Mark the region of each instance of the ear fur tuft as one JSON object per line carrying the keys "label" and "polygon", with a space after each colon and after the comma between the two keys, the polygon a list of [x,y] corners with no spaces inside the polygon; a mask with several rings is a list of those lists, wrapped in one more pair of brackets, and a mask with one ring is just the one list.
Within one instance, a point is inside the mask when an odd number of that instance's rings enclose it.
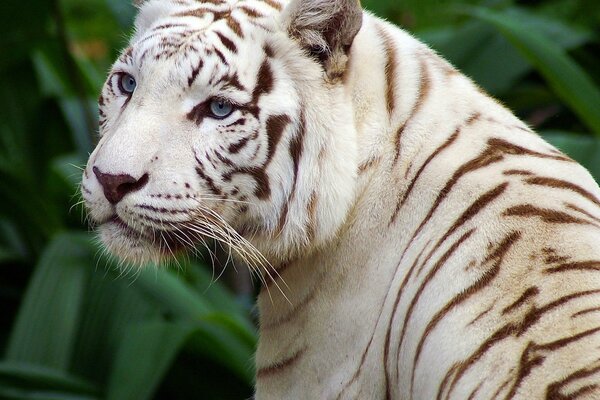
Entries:
{"label": "ear fur tuft", "polygon": [[362,25],[363,12],[359,0],[294,0],[286,9],[283,15],[285,26],[290,36],[299,42],[301,46],[313,55],[317,57],[324,67],[328,78],[332,81],[339,79],[345,72],[348,59],[348,53],[355,37]]}

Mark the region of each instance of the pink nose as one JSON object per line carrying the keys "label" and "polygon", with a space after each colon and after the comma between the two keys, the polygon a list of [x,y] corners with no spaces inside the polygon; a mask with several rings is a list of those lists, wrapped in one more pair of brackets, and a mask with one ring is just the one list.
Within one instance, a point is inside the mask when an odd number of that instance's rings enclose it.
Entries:
{"label": "pink nose", "polygon": [[118,175],[102,173],[97,167],[93,167],[93,171],[103,189],[104,194],[106,198],[111,204],[115,204],[122,200],[123,197],[129,193],[139,190],[147,184],[149,177],[147,173],[142,176],[141,178],[137,179],[130,175],[126,174],[118,174]]}

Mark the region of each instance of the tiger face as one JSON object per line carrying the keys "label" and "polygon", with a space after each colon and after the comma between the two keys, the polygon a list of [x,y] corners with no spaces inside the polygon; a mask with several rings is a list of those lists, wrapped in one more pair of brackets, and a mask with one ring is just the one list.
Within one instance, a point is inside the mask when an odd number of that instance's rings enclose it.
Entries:
{"label": "tiger face", "polygon": [[[307,251],[332,237],[350,207],[354,177],[351,171],[357,170],[353,122],[341,120],[333,115],[351,115],[350,102],[339,101],[345,97],[339,60],[333,68],[332,56],[345,60],[350,48],[341,45],[343,54],[335,54],[336,48],[317,43],[309,43],[289,33],[302,31],[294,27],[294,3],[282,13],[283,5],[275,1],[199,1],[152,0],[142,5],[136,24],[136,31],[128,47],[114,64],[100,96],[100,139],[83,174],[82,193],[92,221],[97,225],[101,240],[111,253],[134,264],[159,262],[180,250],[191,249],[211,238],[224,242],[244,255],[256,248],[273,261],[281,261],[301,251]],[[341,130],[346,134],[341,138],[331,133]],[[327,151],[334,146],[343,153]],[[319,188],[328,188],[327,195]]]}

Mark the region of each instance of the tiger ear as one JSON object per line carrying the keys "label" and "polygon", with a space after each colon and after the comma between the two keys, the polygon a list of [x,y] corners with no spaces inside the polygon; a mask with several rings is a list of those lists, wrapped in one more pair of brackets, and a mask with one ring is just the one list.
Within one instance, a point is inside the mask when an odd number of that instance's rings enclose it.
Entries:
{"label": "tiger ear", "polygon": [[172,11],[172,3],[168,1],[156,0],[134,0],[133,3],[138,9],[138,13],[135,20],[135,33],[131,40],[133,42],[137,41],[156,21],[169,15]]}
{"label": "tiger ear", "polygon": [[359,0],[293,0],[284,12],[284,23],[289,35],[300,43],[301,47],[317,58],[323,65],[328,78],[332,81],[339,79],[345,72],[349,52],[354,39],[362,25],[363,12]]}

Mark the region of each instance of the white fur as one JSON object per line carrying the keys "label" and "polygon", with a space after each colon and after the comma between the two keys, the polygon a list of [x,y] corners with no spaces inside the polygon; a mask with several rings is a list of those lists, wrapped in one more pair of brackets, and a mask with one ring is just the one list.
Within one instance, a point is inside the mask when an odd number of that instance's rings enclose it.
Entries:
{"label": "white fur", "polygon": [[[349,56],[342,52],[333,66],[328,58],[322,66],[306,56],[306,45],[329,46],[319,34],[331,13],[352,9],[350,1],[332,1],[326,6],[313,0],[296,0],[280,14],[260,0],[245,2],[266,15],[257,24],[243,22],[245,40],[235,40],[238,51],[227,68],[205,45],[215,40],[210,22],[193,17],[175,18],[168,15],[198,6],[153,0],[143,5],[136,23],[132,62],[115,64],[115,68],[135,75],[139,86],[128,104],[117,95],[103,107],[107,116],[98,147],[91,156],[82,184],[92,219],[101,223],[115,213],[133,228],[146,233],[169,228],[194,213],[201,202],[246,236],[281,273],[278,284],[263,288],[259,300],[261,334],[257,355],[257,399],[384,399],[433,399],[453,367],[456,371],[495,333],[508,324],[523,324],[528,313],[570,294],[600,288],[600,276],[591,272],[547,273],[544,249],[551,248],[572,261],[600,259],[599,207],[571,190],[527,184],[524,176],[505,174],[506,170],[529,170],[532,174],[573,182],[600,199],[600,189],[582,166],[564,160],[508,154],[500,161],[462,175],[426,223],[422,223],[444,187],[464,165],[485,152],[494,137],[549,156],[559,154],[509,112],[408,33],[365,13]],[[574,318],[573,313],[599,305],[598,295],[580,296],[545,314],[522,334],[511,333],[489,349],[451,386],[445,387],[441,398],[455,399],[505,397],[514,385],[523,354],[545,357],[515,388],[512,399],[544,398],[548,386],[579,370],[595,367],[600,336],[594,334],[559,351],[545,351],[543,345],[599,326],[596,313]],[[248,122],[245,130],[225,133],[221,122],[208,119],[198,126],[185,117],[198,102],[223,93],[208,81],[233,71],[250,93],[231,91],[226,94],[239,103],[249,102],[260,71],[265,45],[272,50],[273,91],[259,98],[260,118]],[[230,159],[239,166],[250,166],[267,156],[265,121],[268,115],[288,115],[291,119],[266,170],[272,191],[268,200],[254,197],[256,181],[246,174],[235,174],[230,181],[218,179],[225,166],[212,167],[204,155],[260,126],[260,137]],[[152,27],[184,18],[196,32],[186,40],[200,48],[188,56],[139,63],[144,51],[159,51],[158,39],[143,41]],[[91,170],[93,166],[112,174],[127,173],[137,178],[149,172],[150,182],[112,207],[108,204]],[[102,230],[106,246],[119,256],[137,262],[163,258],[149,242],[135,241],[110,224]],[[512,231],[521,236],[506,252],[494,280],[447,312],[422,340],[437,313],[476,284],[488,279],[494,259],[486,259]],[[210,187],[195,174],[198,156],[216,182],[228,191],[237,186],[249,202],[246,214],[234,203],[209,199]],[[548,223],[537,217],[506,216],[506,209],[525,204],[575,215],[590,224]],[[505,193],[442,241],[442,237],[475,200],[506,181]],[[305,136],[295,189],[290,147],[304,122]],[[389,45],[393,46],[395,66],[393,112],[388,115],[388,82],[385,73]],[[393,214],[420,167],[457,131],[456,142],[429,161],[395,218]],[[503,313],[527,288],[536,286],[539,294],[512,311]],[[141,204],[186,211],[169,216],[135,208]],[[437,269],[436,265],[460,238],[472,230],[471,236]],[[201,58],[205,62],[193,88],[187,90],[187,79]],[[593,374],[577,385],[567,387],[565,395],[600,379]],[[194,198],[166,199],[164,194],[193,194]],[[143,225],[144,215],[163,221]],[[216,31],[230,33],[221,20]],[[425,100],[417,106],[421,90],[427,91]],[[568,202],[590,216],[566,208]],[[235,5],[209,6],[223,11]],[[285,203],[288,217],[280,227]],[[421,270],[408,277],[412,264]],[[420,83],[424,74],[429,77],[425,86]],[[399,127],[405,126],[398,144]]]}

